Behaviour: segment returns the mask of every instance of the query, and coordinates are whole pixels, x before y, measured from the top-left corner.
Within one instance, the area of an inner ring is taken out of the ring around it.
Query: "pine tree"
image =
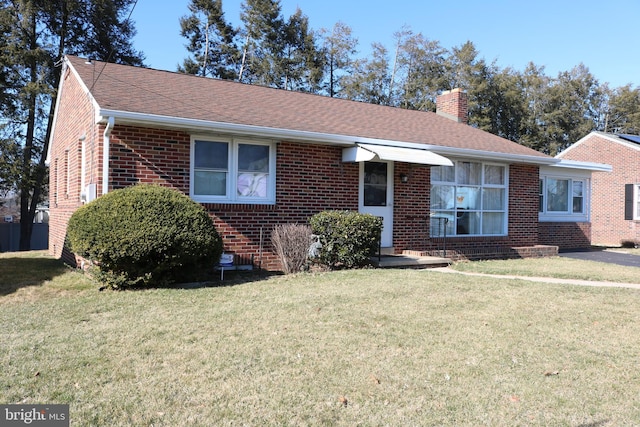
[[[246,0],[241,6],[241,17],[244,27],[241,32],[243,40],[241,65],[238,77],[238,81],[277,87],[278,76],[276,69],[279,59],[283,52],[283,41],[281,36],[284,32],[285,24],[281,16],[281,8],[279,0]]]
[[[343,77],[353,71],[353,65],[354,61],[353,56],[356,52],[357,40],[352,34],[352,28],[341,22],[337,22],[330,32],[326,29],[321,29],[322,47],[322,52],[324,56],[325,74],[328,79],[323,85],[323,88],[330,97],[341,96],[341,81]]]
[[[548,103],[544,116],[544,135],[545,143],[544,152],[551,155],[555,155],[595,129],[602,93],[598,82],[585,65],[581,64],[566,72],[561,72],[548,89],[547,96]]]
[[[439,42],[429,40],[421,34],[414,34],[410,32],[406,32],[400,43],[397,64],[396,91],[394,104],[402,108],[429,111],[435,110],[435,100],[438,93],[444,85],[446,50],[441,47]]]
[[[619,88],[611,93],[609,103],[609,108],[605,122],[600,130],[607,132],[612,132],[637,135],[640,135],[640,87],[632,88],[631,83]]]
[[[238,31],[229,23],[225,21],[222,5],[222,0],[191,0],[189,7],[191,14],[180,19],[181,35],[190,41],[186,48],[192,56],[185,59],[177,70],[190,74],[226,79],[234,79],[238,77],[240,53],[235,41]]]
[[[318,93],[323,74],[324,60],[321,52],[317,47],[314,33],[309,28],[308,17],[298,8],[294,14],[289,19],[284,28],[283,39],[283,54],[276,67],[277,73],[281,75],[279,87],[286,89]]]
[[[343,93],[347,99],[355,100],[374,104],[389,105],[388,93],[391,79],[389,69],[388,50],[381,44],[375,42],[372,46],[373,56],[371,60],[366,59],[356,60],[354,64],[354,71],[343,79]]]
[[[1,139],[10,145],[6,152],[19,151],[19,178],[11,185],[20,195],[21,215],[20,250],[29,250],[34,214],[46,188],[46,167],[44,163],[53,120],[53,112],[61,70],[60,59],[64,53],[81,54],[98,59],[115,61],[137,65],[142,64],[142,56],[131,47],[130,38],[134,35],[133,26],[123,17],[133,0],[0,0],[0,30],[4,37],[0,43],[1,77],[6,86],[0,107]]]

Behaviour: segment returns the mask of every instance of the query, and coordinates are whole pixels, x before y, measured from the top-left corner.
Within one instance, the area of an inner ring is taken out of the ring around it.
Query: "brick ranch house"
[[[591,132],[561,153],[557,157],[565,160],[572,160],[584,162],[604,162],[612,166],[612,172],[603,174],[594,174],[592,184],[591,211],[592,233],[592,243],[596,245],[611,246],[617,246],[628,242],[640,244],[640,136],[597,132]]]
[[[496,257],[553,255],[565,244],[588,245],[590,233],[588,217],[562,217],[560,223],[539,221],[541,170],[575,171],[590,177],[590,165],[575,164],[563,165],[560,160],[467,125],[466,94],[459,90],[448,91],[438,98],[438,113],[414,111],[144,68],[88,61],[78,57],[65,56],[48,157],[50,169],[50,254],[74,262],[73,254],[65,253],[64,243],[68,219],[79,206],[113,190],[138,183],[156,183],[177,189],[203,205],[223,237],[225,251],[254,258],[256,264],[269,270],[279,270],[279,262],[270,246],[270,233],[275,224],[306,223],[311,216],[323,210],[354,210],[383,217],[382,247],[390,253],[439,254],[446,243],[447,256],[455,259]],[[588,204],[588,190],[584,188],[583,203]]]

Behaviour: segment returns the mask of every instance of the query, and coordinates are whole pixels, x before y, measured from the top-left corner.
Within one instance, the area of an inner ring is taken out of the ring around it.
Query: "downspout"
[[[106,126],[104,131],[103,146],[103,165],[102,188],[102,193],[103,195],[108,193],[109,177],[109,161],[110,139],[110,135],[115,123],[115,120],[113,116],[108,118]]]

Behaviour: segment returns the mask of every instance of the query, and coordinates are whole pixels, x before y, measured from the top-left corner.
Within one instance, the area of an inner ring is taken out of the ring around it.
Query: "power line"
[[[89,90],[90,93],[93,89],[98,80],[100,79],[101,75],[115,52],[115,47],[112,47],[110,52],[105,61],[100,71],[97,76],[94,80]],[[128,16],[123,23],[125,23],[129,22],[133,12],[136,6],[137,6],[138,0],[135,0],[131,9]]]

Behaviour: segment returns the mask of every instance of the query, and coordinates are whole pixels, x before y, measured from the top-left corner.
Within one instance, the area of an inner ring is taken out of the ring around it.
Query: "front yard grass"
[[[573,279],[593,281],[607,281],[612,282],[640,284],[640,268],[615,265],[599,262],[587,261],[561,257],[547,257],[543,258],[513,259],[507,260],[492,260],[469,262],[458,262],[452,265],[452,268],[459,271],[490,274],[524,276],[551,277],[565,279]]]
[[[640,290],[582,287],[446,274],[427,270],[359,270],[285,276],[234,276],[218,287],[117,292],[100,292],[83,276],[42,255],[29,263],[37,279],[24,278],[12,265],[25,255],[0,255],[0,369],[0,403],[69,403],[72,425],[120,426],[235,425],[416,425],[497,426],[538,425],[632,425],[640,421],[640,375],[636,364],[640,341]],[[14,274],[22,278],[12,286]]]

